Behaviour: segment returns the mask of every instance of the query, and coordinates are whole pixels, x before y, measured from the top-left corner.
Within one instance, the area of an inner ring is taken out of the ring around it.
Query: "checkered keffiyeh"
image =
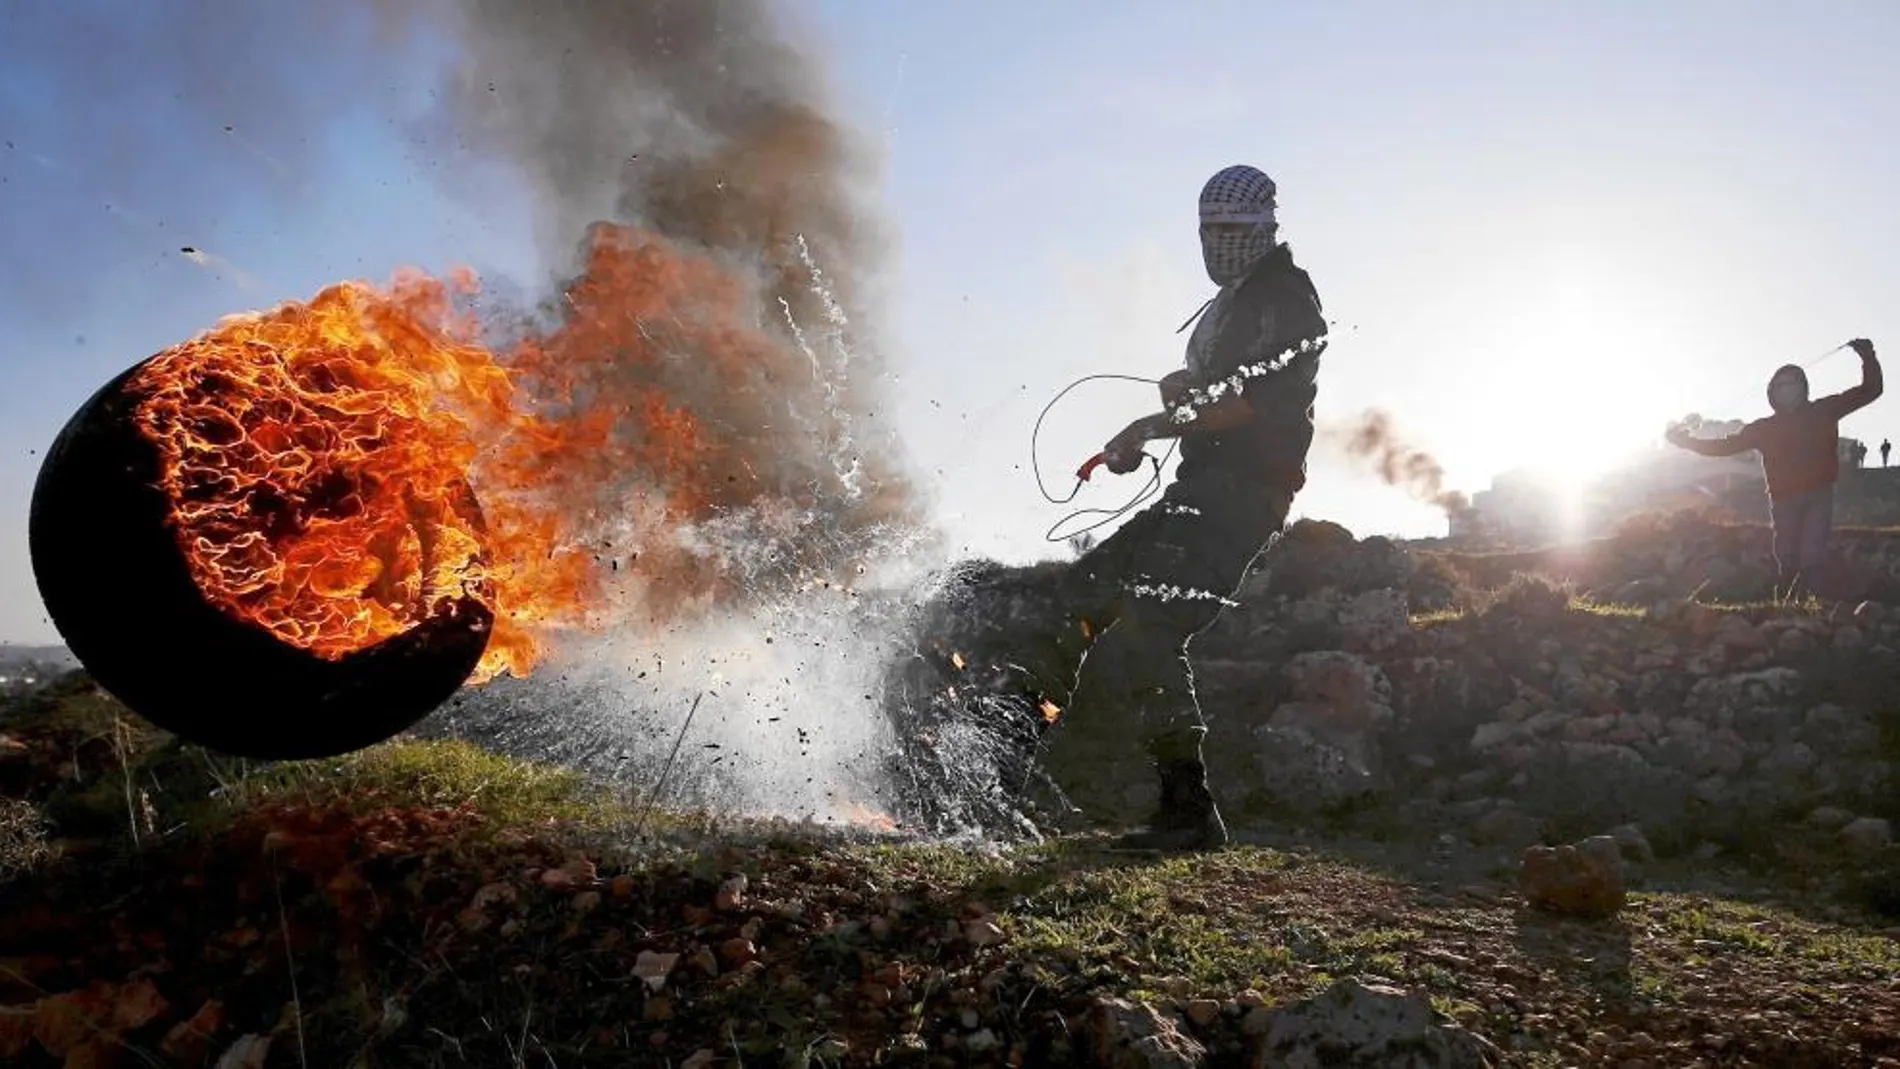
[[[1222,287],[1240,278],[1263,256],[1272,249],[1277,232],[1276,207],[1277,188],[1270,177],[1255,167],[1235,164],[1216,173],[1205,185],[1199,199],[1200,220],[1203,225],[1201,238],[1204,263],[1210,279]],[[1205,227],[1214,223],[1250,224],[1250,229],[1232,233],[1210,234]]]

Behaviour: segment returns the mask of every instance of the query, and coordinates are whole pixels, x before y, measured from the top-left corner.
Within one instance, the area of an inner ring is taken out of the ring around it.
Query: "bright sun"
[[[1673,410],[1665,357],[1644,341],[1657,335],[1617,302],[1606,302],[1581,285],[1569,285],[1526,307],[1521,336],[1537,339],[1533,354],[1518,354],[1531,365],[1497,378],[1488,403],[1490,412],[1507,413],[1509,447],[1486,449],[1494,473],[1519,470],[1537,471],[1558,490],[1578,490],[1658,442],[1666,422],[1684,414]]]

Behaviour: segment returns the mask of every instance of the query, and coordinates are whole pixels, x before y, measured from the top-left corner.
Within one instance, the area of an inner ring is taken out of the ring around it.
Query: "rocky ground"
[[[262,767],[220,759],[147,729],[75,675],[3,699],[0,752],[0,1063],[21,1065],[426,1066],[1107,1065],[1111,1066],[1900,1065],[1900,848],[1892,844],[1899,623],[1884,602],[1769,604],[1745,588],[1756,561],[1746,532],[1656,528],[1591,553],[1461,557],[1304,525],[1204,644],[1201,677],[1239,846],[1173,860],[1113,853],[1092,833],[977,847],[654,812],[567,772],[500,757],[457,740],[400,740],[342,760]],[[983,625],[941,631],[944,678],[966,681],[991,671]],[[1002,576],[1016,625],[1038,616],[1038,572]],[[1724,559],[1733,589],[1692,595]],[[1644,575],[1616,554],[1655,555]]]

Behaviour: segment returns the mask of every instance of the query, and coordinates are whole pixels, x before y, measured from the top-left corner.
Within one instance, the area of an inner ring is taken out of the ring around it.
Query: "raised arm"
[[[1862,381],[1855,387],[1823,399],[1821,403],[1826,404],[1835,412],[1837,418],[1845,416],[1864,407],[1880,397],[1884,391],[1883,373],[1872,343],[1869,339],[1855,339],[1848,344],[1860,356],[1862,365]]]

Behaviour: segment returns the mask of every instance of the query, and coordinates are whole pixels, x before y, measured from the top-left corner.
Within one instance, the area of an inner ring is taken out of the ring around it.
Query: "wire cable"
[[[1173,440],[1160,458],[1144,453],[1150,464],[1150,474],[1143,486],[1124,504],[1115,509],[1099,508],[1079,509],[1062,517],[1045,532],[1045,541],[1062,542],[1097,529],[1126,514],[1152,497],[1161,487],[1163,468],[1176,450],[1179,440]],[[1048,414],[1061,399],[1078,386],[1097,380],[1133,382],[1148,385],[1159,385],[1158,379],[1116,373],[1094,373],[1074,380],[1052,397],[1041,410],[1032,429],[1030,448],[1031,467],[1040,493],[1049,503],[1061,505],[1072,503],[1088,476],[1078,473],[1075,483],[1066,496],[1056,497],[1048,488],[1041,473],[1037,452],[1040,430]],[[1067,524],[1084,516],[1101,516],[1099,520],[1075,531],[1056,533]]]
[[[1739,404],[1751,396],[1759,396],[1754,387],[1745,390],[1741,390],[1722,399],[1718,405],[1708,406],[1707,411],[1721,411]],[[1844,342],[1795,366],[1801,367],[1804,371],[1825,361],[1837,353],[1849,348],[1851,343]]]

